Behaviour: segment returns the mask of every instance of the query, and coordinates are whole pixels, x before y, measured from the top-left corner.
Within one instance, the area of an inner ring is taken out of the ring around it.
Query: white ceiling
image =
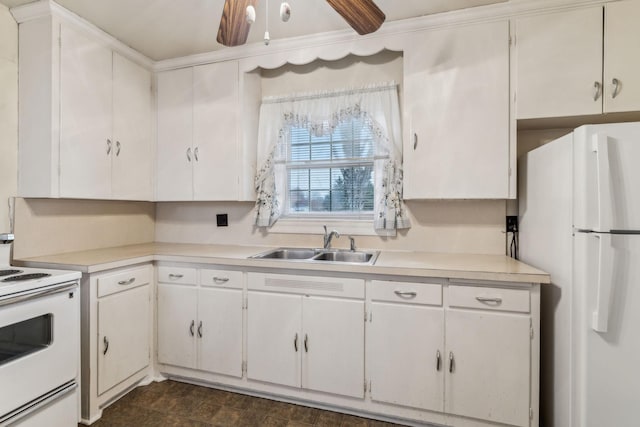
[[[59,4],[75,13],[151,59],[160,60],[196,54],[226,48],[215,41],[223,6],[225,0],[55,0]],[[269,28],[271,39],[285,38],[351,28],[324,0],[288,0],[292,10],[291,19],[286,23],[282,23],[279,18],[280,0],[262,0],[258,2],[256,23],[252,27],[248,42],[261,42],[265,29],[265,9],[269,4]],[[503,2],[508,0],[376,0],[376,4],[383,10],[389,21]],[[29,3],[33,0],[0,0],[9,8]]]

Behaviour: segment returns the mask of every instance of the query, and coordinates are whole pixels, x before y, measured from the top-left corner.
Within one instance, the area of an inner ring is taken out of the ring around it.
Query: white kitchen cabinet
[[[242,341],[243,315],[242,274],[238,272],[219,270],[200,270],[200,286],[196,287],[196,281],[182,280],[186,277],[196,277],[195,270],[160,266],[158,290],[158,362],[165,364],[238,377],[242,377]],[[170,275],[174,278],[174,283],[166,283]]]
[[[30,58],[21,61],[19,73],[20,86],[19,137],[19,195],[25,197],[54,197],[106,199],[150,200],[152,195],[151,116],[151,73],[114,51],[103,42],[73,26],[61,23],[55,17],[42,17],[20,25],[20,58]]]
[[[529,290],[450,285],[448,289],[448,307],[445,313],[446,366],[445,387],[445,411],[451,414],[511,425],[529,426],[532,410],[532,357],[533,321],[530,314],[531,298]]]
[[[366,358],[371,400],[439,412],[444,411],[444,310],[442,306],[442,285],[434,284],[373,281],[367,289],[371,299],[370,317],[367,327],[367,349]]]
[[[240,171],[238,130],[239,98],[238,61],[229,61],[158,73],[158,148],[157,201],[190,200],[238,200]]]
[[[359,398],[364,398],[364,300],[354,296],[363,294],[364,284],[362,280],[304,276],[266,275],[250,272],[247,315],[247,376],[249,380],[260,381],[334,394]],[[295,289],[304,293],[297,295]]]
[[[150,302],[149,283],[139,287],[102,298],[98,299],[98,345],[99,349],[98,368],[98,393],[101,394],[148,366],[150,362],[150,348],[149,344],[150,322]]]
[[[83,275],[81,286],[82,307],[81,314],[81,415],[83,420],[94,422],[100,417],[102,408],[124,392],[151,375],[151,354],[154,305],[152,304],[153,286],[153,267],[149,264],[140,265]]]
[[[640,5],[635,1],[621,1],[599,6],[523,17],[515,19],[516,86],[516,117],[522,119],[587,115],[640,110],[640,30],[636,24],[640,16]]]
[[[404,52],[404,78],[405,130],[403,160],[404,177],[403,190],[404,199],[501,199],[515,196],[510,173],[515,166],[515,151],[510,148],[509,49],[509,22],[499,21],[415,33]]]

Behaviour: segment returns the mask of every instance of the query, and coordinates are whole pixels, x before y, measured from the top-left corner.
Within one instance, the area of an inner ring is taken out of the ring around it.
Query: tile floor
[[[218,390],[172,381],[164,381],[135,389],[106,409],[101,419],[91,427],[132,427],[155,426],[169,427],[254,426],[258,427],[269,426],[306,427],[310,426],[343,427],[359,426],[364,427],[389,427],[399,425],[326,411]]]

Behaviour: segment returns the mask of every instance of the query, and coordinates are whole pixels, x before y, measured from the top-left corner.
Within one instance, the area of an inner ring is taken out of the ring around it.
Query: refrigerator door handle
[[[607,232],[611,230],[611,222],[613,201],[611,197],[610,178],[609,147],[609,139],[606,135],[596,134],[592,138],[592,150],[596,153],[597,171],[598,214],[599,217],[596,231]]]
[[[604,333],[608,332],[608,324],[611,296],[613,285],[613,273],[614,251],[611,242],[611,234],[600,234],[595,236],[599,239],[599,251],[597,287],[596,302],[596,306],[592,316],[592,329],[597,332]]]

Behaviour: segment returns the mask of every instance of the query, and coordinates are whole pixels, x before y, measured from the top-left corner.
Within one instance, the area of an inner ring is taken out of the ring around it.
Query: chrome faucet
[[[348,237],[350,241],[350,251],[355,252],[356,250],[355,238],[351,236],[348,236]]]
[[[331,244],[332,239],[334,236],[339,239],[340,235],[337,230],[333,230],[329,233],[328,233],[326,225],[324,225],[324,238],[323,245],[324,249],[329,249]]]

